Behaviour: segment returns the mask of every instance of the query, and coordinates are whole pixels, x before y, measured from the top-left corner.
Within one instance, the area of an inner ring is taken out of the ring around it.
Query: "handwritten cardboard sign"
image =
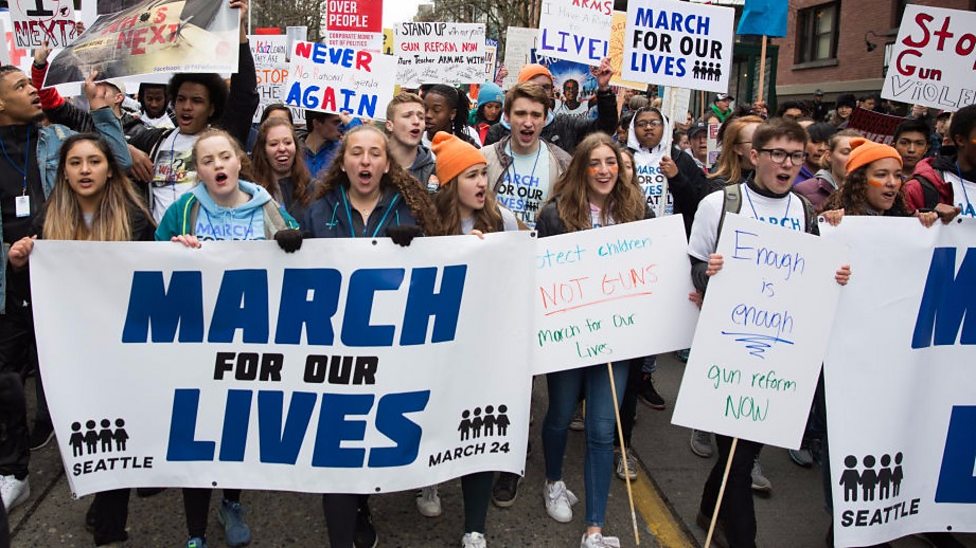
[[[648,83],[717,92],[728,91],[733,49],[733,33],[734,9],[670,0],[631,0],[628,4],[624,42],[623,78]]]
[[[252,121],[258,123],[264,109],[271,104],[284,102],[284,87],[288,80],[289,70],[287,59],[288,37],[284,35],[255,35],[248,38],[255,65],[257,81],[257,90],[259,97],[259,104]],[[300,125],[304,120],[304,109],[289,107],[296,125]]]
[[[626,12],[620,11],[614,11],[612,21],[610,42],[609,43],[609,55],[611,67],[613,74],[611,78],[611,85],[644,91],[648,88],[646,82],[627,80],[621,77],[624,52],[624,39],[626,27]]]
[[[508,71],[502,87],[507,90],[517,84],[517,75],[525,65],[532,62],[532,52],[536,47],[539,32],[537,28],[509,27],[506,32],[505,53],[504,63]]]
[[[377,51],[372,51],[332,47],[322,43],[295,41],[292,49],[284,103],[289,106],[331,113],[347,113],[358,117],[385,118],[386,106],[393,98],[393,83],[391,79],[395,64],[394,59]]]
[[[624,224],[539,239],[536,246],[536,282],[533,294],[535,318],[531,335],[534,350],[533,375],[622,360],[687,348],[693,333],[699,310],[686,297],[692,291],[687,253],[687,241],[680,215]]]
[[[976,81],[973,77],[976,66],[976,12],[909,4],[905,10],[881,94],[883,98],[950,111],[955,111],[968,105],[976,104]]]
[[[486,60],[485,24],[430,22],[403,22],[394,27],[396,34],[394,48],[397,57],[396,82],[406,88],[416,88],[425,83],[440,83],[452,85],[479,83],[484,81]]]
[[[78,35],[76,27],[74,6],[72,0],[10,0],[9,5],[10,13],[13,24],[13,30],[17,47],[34,48],[42,46],[44,41],[49,41],[51,48],[64,47],[74,40]]]
[[[841,291],[834,278],[836,270],[846,262],[846,248],[813,236],[733,214],[726,215],[717,251],[724,257],[724,269],[711,278],[671,420],[674,424],[789,448],[799,448]]]
[[[333,46],[381,51],[383,46],[382,10],[383,6],[383,0],[328,0],[326,5],[327,9],[326,24],[328,43]]]
[[[611,34],[611,25],[613,2],[609,0],[599,0],[592,2],[581,2],[577,0],[543,0],[539,25],[540,37],[537,49],[539,54],[560,59],[596,66],[609,54],[609,44],[608,39]]]

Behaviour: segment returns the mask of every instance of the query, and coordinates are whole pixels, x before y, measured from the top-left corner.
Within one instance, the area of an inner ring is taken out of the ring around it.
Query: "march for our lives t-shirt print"
[[[548,196],[550,182],[549,171],[550,155],[548,149],[544,144],[540,143],[537,152],[526,155],[519,155],[512,152],[510,146],[504,151],[514,159],[505,171],[496,193],[499,203],[514,213],[516,217],[529,227],[534,229],[537,213]]]
[[[660,212],[660,204],[664,190],[664,186],[666,181],[666,177],[661,170],[660,166],[653,166],[646,164],[639,164],[635,166],[637,174],[637,180],[646,197],[646,203],[654,212]],[[667,193],[667,200],[664,210],[664,215],[672,215],[674,211],[674,205],[673,198],[669,190]]]

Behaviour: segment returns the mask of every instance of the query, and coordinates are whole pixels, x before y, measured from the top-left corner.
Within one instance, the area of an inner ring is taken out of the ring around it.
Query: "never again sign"
[[[727,92],[729,84],[729,73],[731,68],[734,9],[666,0],[631,0],[628,5],[622,68],[623,78],[654,84],[717,92]]]
[[[293,44],[285,102],[289,106],[331,113],[344,113],[372,118],[384,118],[387,104],[392,100],[395,60],[378,52],[342,47],[331,47],[322,43],[298,41]]]

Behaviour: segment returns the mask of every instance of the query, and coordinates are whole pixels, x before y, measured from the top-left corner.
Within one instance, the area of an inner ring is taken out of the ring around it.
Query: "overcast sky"
[[[433,3],[429,1],[419,0],[384,0],[383,5],[384,10],[383,17],[383,24],[384,28],[390,28],[396,23],[410,19],[416,14],[418,5],[422,3]]]

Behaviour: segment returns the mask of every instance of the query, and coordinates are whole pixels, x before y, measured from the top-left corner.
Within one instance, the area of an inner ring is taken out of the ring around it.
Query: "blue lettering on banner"
[[[203,342],[204,324],[202,277],[200,272],[172,272],[168,289],[160,271],[133,272],[128,308],[122,334],[122,343],[147,343],[151,335],[153,343],[174,343],[179,329],[179,343]],[[284,269],[275,337],[275,344],[299,345],[304,329],[309,345],[331,346],[335,338],[333,319],[337,312],[342,284],[342,273],[333,269]],[[467,269],[466,264],[442,267],[439,292],[434,292],[440,267],[411,268],[399,341],[400,346],[423,345],[428,341],[428,327],[433,318],[430,343],[449,342],[455,338]],[[244,343],[265,344],[269,341],[269,291],[266,270],[229,270],[224,272],[208,332],[208,342],[231,343],[239,329]],[[339,333],[344,346],[393,346],[396,325],[371,325],[373,297],[376,291],[399,291],[405,276],[404,268],[356,269],[349,278],[343,317]]]
[[[976,475],[974,475],[973,464],[976,459],[976,406],[953,406],[950,417],[943,457],[935,498],[936,503],[958,503],[971,504],[976,503]]]
[[[976,319],[970,322],[972,314],[976,311],[976,248],[968,248],[957,273],[956,268],[956,248],[942,247],[934,249],[914,329],[911,347],[915,349],[956,344],[969,345],[976,345]]]
[[[582,36],[577,36],[564,31],[556,31],[556,37],[551,36],[548,29],[542,29],[541,44],[541,51],[546,52],[564,52],[571,51],[578,55],[584,56],[591,60],[598,61],[608,55],[608,41]]]
[[[379,398],[374,423],[378,432],[394,442],[393,446],[370,448],[341,447],[345,441],[365,441],[367,420],[351,420],[349,416],[368,416],[377,398],[372,394],[322,394],[312,454],[311,465],[320,468],[373,468],[406,466],[417,460],[423,429],[404,415],[425,410],[429,401],[430,390],[387,394]],[[283,424],[284,391],[257,391],[257,406],[260,462],[295,465],[304,442],[318,395],[310,392],[291,392],[291,400]],[[176,389],[174,395],[167,452],[167,461],[214,461],[217,441],[196,440],[200,389]],[[228,390],[218,460],[224,462],[242,462],[245,456],[253,390]]]
[[[655,9],[641,7],[636,10],[635,26],[675,32],[683,32],[691,34],[705,35],[709,34],[710,17],[704,17],[694,14],[687,14],[658,10],[655,17]]]

